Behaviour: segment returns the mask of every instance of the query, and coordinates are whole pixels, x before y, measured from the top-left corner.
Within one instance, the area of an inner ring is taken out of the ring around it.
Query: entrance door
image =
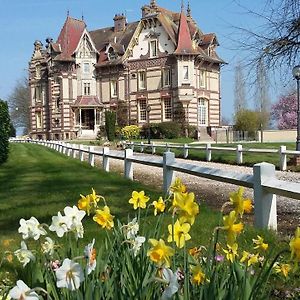
[[[94,117],[94,109],[83,109],[81,112],[82,126],[84,129],[93,130],[94,130],[94,126],[95,122]]]
[[[208,101],[206,99],[202,98],[201,97],[198,101],[198,125],[201,126],[208,126]]]

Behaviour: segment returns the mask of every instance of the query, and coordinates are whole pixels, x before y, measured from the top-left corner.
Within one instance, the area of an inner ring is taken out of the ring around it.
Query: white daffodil
[[[126,237],[126,239],[131,240],[129,239],[134,239],[139,230],[139,225],[137,221],[137,218],[134,218],[133,220],[126,225],[123,226],[123,231]]]
[[[166,281],[168,285],[165,289],[162,295],[162,300],[171,298],[178,290],[179,289],[178,276],[176,271],[174,274],[172,270],[168,268],[164,268],[162,272],[162,276],[165,281]]]
[[[83,271],[79,263],[77,263],[67,258],[63,261],[63,262],[62,266],[56,270],[57,283],[56,283],[58,288],[66,288],[73,291],[74,290],[78,289],[80,287],[80,283],[84,280],[84,276]]]
[[[141,236],[137,236],[133,241],[132,239],[132,249],[134,256],[138,256],[137,255],[142,245],[145,241],[145,237]]]
[[[10,299],[27,300],[39,300],[39,297],[37,293],[29,288],[22,280],[18,280],[16,283],[16,286],[9,291],[9,296],[12,298]]]
[[[68,221],[68,227],[71,228],[72,224],[77,223],[75,224],[81,223],[82,220],[86,214],[86,212],[82,210],[78,210],[77,206],[70,207],[68,206],[64,208],[64,210],[65,216]]]
[[[35,261],[35,257],[31,251],[27,249],[27,247],[24,241],[21,241],[21,248],[15,251],[14,253],[15,255],[18,259],[23,265],[24,268],[30,261]]]
[[[20,224],[20,228],[19,226],[18,232],[22,234],[22,238],[24,239],[33,238],[34,240],[38,240],[39,239],[41,235],[46,235],[47,233],[45,229],[41,226],[39,222],[35,217],[32,217],[28,220],[22,219],[21,218],[19,222]]]
[[[84,255],[87,260],[87,262],[86,271],[88,275],[94,270],[95,270],[96,266],[96,249],[94,248],[95,238],[94,240],[93,238],[92,243],[90,243],[86,246],[85,247],[84,251]]]
[[[84,227],[83,227],[82,223],[75,223],[75,222],[71,225],[70,230],[71,231],[75,234],[75,238],[77,239],[79,238],[83,238],[84,231]]]
[[[51,256],[53,255],[55,246],[55,242],[49,237],[46,237],[45,240],[45,242],[41,244],[42,252],[45,254],[47,254]]]
[[[56,233],[58,237],[62,237],[67,231],[68,233],[68,227],[67,222],[68,224],[68,219],[59,212],[58,211],[58,215],[52,217],[52,223],[49,228],[52,231],[56,232]]]

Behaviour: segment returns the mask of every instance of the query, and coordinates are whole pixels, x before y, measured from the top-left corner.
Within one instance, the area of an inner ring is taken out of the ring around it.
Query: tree
[[[239,61],[235,68],[235,73],[234,92],[234,111],[235,115],[240,111],[247,108],[246,95],[245,84],[245,80],[243,75],[242,66],[240,62]]]
[[[278,129],[293,129],[297,128],[297,103],[296,94],[292,93],[288,95],[281,96],[278,102],[273,105],[272,108],[271,115],[273,120],[277,122],[277,125]]]
[[[10,120],[7,102],[3,101],[0,98],[0,165],[4,163],[7,159],[8,158],[9,146],[10,125]]]
[[[260,12],[256,12],[243,7],[248,13],[257,18],[264,23],[260,26],[256,26],[256,30],[238,27],[240,33],[241,33],[236,41],[242,50],[246,50],[249,68],[250,67],[256,66],[259,61],[264,61],[269,70],[277,70],[281,71],[281,74],[289,74],[292,67],[299,63],[300,47],[300,0],[265,0],[265,8]]]
[[[109,141],[114,141],[115,137],[115,131],[116,117],[116,113],[113,111],[105,111],[105,128],[107,137]]]
[[[30,111],[30,93],[27,79],[23,78],[17,82],[11,94],[9,95],[8,100],[10,108],[10,113],[12,121],[15,127],[23,127],[24,129],[24,133],[28,133],[29,129]]]
[[[248,110],[241,110],[236,114],[235,119],[235,124],[234,129],[238,131],[248,132],[249,137],[254,138],[255,138],[256,133],[259,128],[260,124],[259,123],[259,117],[256,111]]]
[[[10,131],[9,136],[12,137],[16,137],[16,130],[12,122],[10,122]]]

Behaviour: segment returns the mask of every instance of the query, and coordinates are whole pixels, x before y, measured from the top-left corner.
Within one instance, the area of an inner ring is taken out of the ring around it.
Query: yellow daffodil
[[[296,230],[295,235],[291,240],[289,244],[290,245],[291,255],[291,259],[295,260],[296,263],[300,262],[300,228],[299,226]]]
[[[166,267],[170,267],[170,257],[174,255],[174,249],[170,247],[165,244],[164,240],[160,239],[161,240],[149,239],[149,241],[152,246],[152,248],[148,250],[147,255],[148,256],[149,256],[151,260],[160,266],[164,265]]]
[[[108,206],[104,206],[103,210],[96,210],[96,214],[93,218],[93,220],[99,224],[102,228],[106,228],[110,230],[113,226],[114,228],[114,223],[113,218],[115,217],[110,214],[110,210]]]
[[[164,212],[165,208],[165,204],[161,196],[158,201],[153,201],[152,203],[154,207],[154,215],[156,216],[158,212]]]
[[[149,200],[150,198],[146,196],[145,195],[144,191],[139,192],[135,191],[133,191],[132,194],[132,198],[130,198],[129,203],[134,205],[134,210],[136,210],[138,208],[146,208],[146,204]]]
[[[227,231],[227,243],[230,245],[232,245],[236,240],[237,235],[240,234],[243,229],[243,225],[244,224],[240,223],[235,224],[236,220],[237,220],[235,211],[231,211],[229,215],[223,217],[224,226],[221,228]]]
[[[95,194],[97,193],[95,191],[92,187],[92,193],[86,196],[81,195],[80,194],[81,198],[78,202],[78,207],[79,209],[87,212],[87,215],[91,215],[90,214],[91,209],[96,209],[98,201],[100,200],[100,196]]]
[[[244,212],[249,213],[251,212],[253,207],[251,199],[245,199],[243,198],[244,188],[240,186],[237,192],[230,193],[230,201],[234,207],[235,212],[241,216],[242,216]]]
[[[232,264],[235,258],[238,255],[237,251],[238,247],[238,245],[239,244],[235,243],[232,245],[227,244],[227,249],[223,249],[223,251],[226,255],[227,260],[231,261]]]
[[[273,268],[274,268],[275,273],[279,274],[283,274],[284,277],[287,278],[289,273],[291,270],[292,269],[290,264],[283,264],[275,263]]]
[[[178,193],[174,195],[173,205],[173,209],[179,214],[179,219],[180,223],[190,223],[192,226],[195,220],[195,216],[199,213],[199,206],[194,200],[195,198],[194,193]]]
[[[173,193],[186,193],[187,190],[185,185],[182,182],[180,178],[176,178],[175,180],[170,187],[170,191]]]
[[[201,251],[201,247],[193,247],[192,249],[191,247],[188,251],[189,255],[190,255],[195,258],[196,258],[200,255]]]
[[[257,239],[252,239],[253,242],[255,246],[254,245],[254,249],[265,251],[268,249],[268,244],[266,243],[264,243],[264,241],[262,237],[258,235],[257,234]]]
[[[241,259],[240,262],[245,263],[243,262],[247,262],[247,265],[248,267],[252,265],[253,264],[257,263],[259,260],[258,254],[254,254],[256,255],[250,253],[246,251],[243,251],[243,254]]]
[[[205,275],[202,271],[202,269],[200,265],[196,265],[196,266],[191,267],[192,275],[192,283],[198,285],[202,284],[205,280],[206,276]]]
[[[185,244],[185,241],[187,241],[191,239],[191,237],[188,232],[189,232],[191,226],[188,223],[180,224],[179,220],[177,220],[174,225],[174,228],[172,224],[168,225],[169,236],[168,237],[168,242],[172,242],[173,240],[173,234],[174,236],[174,240],[178,248],[183,248]]]

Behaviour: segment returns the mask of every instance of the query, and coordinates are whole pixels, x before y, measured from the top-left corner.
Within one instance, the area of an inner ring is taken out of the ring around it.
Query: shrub
[[[249,135],[250,138],[255,138],[257,130],[259,129],[260,125],[260,116],[257,112],[249,110],[241,110],[236,114],[235,121],[234,129],[237,131],[243,131],[243,132],[247,131]]]
[[[116,119],[116,113],[112,111],[106,111],[105,114],[105,127],[107,138],[110,141],[114,141],[115,137],[115,133]]]
[[[163,137],[163,138],[172,139],[177,138],[180,136],[181,130],[181,125],[176,122],[163,122],[159,124],[159,128]]]
[[[210,247],[198,246],[187,250],[187,241],[191,240],[193,235],[192,227],[199,212],[199,206],[193,193],[189,193],[179,178],[170,186],[170,192],[165,199],[161,197],[151,203],[149,197],[142,191],[133,191],[128,203],[132,204],[135,216],[129,223],[123,224],[114,217],[106,199],[98,195],[92,188],[92,193],[81,197],[77,206],[65,207],[63,211],[52,217],[52,225],[41,224],[34,216],[27,220],[21,219],[18,231],[22,236],[21,248],[13,252],[5,250],[5,256],[0,262],[15,260],[16,266],[11,266],[12,272],[23,279],[18,281],[16,286],[12,283],[0,286],[0,298],[5,300],[8,292],[12,299],[24,299],[19,295],[24,295],[33,300],[41,299],[37,294],[43,294],[43,299],[67,300],[84,299],[201,299],[227,299],[246,300],[269,299],[272,279],[276,278],[283,285],[294,272],[296,280],[299,275],[298,265],[300,258],[300,227],[288,245],[284,242],[284,250],[276,255],[260,235],[256,237],[250,247],[242,251],[239,246],[243,229],[243,215],[252,209],[252,200],[243,198],[243,187],[230,195],[230,201],[223,204],[222,211],[227,207],[232,209],[224,216],[212,234]],[[87,216],[98,224],[100,230],[106,230],[106,238],[97,243],[100,245],[96,250],[95,239],[83,248],[78,241],[84,237],[83,218]],[[150,211],[156,218],[156,224],[147,229],[147,215]],[[283,256],[284,251],[289,254],[286,262]]]
[[[126,126],[121,129],[121,136],[126,139],[135,139],[139,137],[140,135],[141,129],[136,125],[129,125],[131,126]]]
[[[10,126],[10,120],[7,102],[0,100],[0,164],[4,163],[6,161],[8,157],[9,147],[9,139],[11,127]]]

